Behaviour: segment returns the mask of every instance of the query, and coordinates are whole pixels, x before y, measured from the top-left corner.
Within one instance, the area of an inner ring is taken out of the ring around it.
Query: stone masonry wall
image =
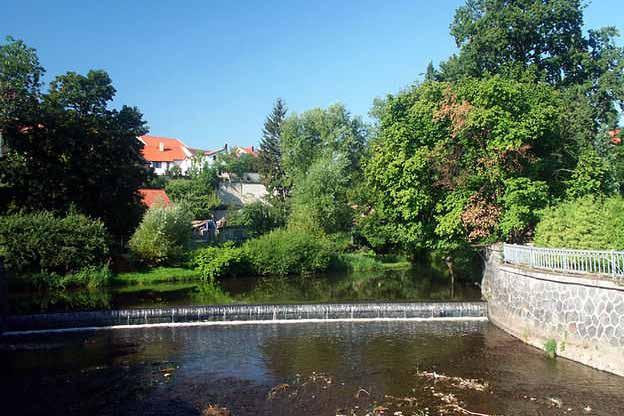
[[[482,287],[484,297],[488,302],[488,317],[492,323],[528,343],[542,349],[548,340],[555,340],[557,344],[557,355],[589,365],[596,368],[624,376],[624,287],[606,279],[592,278],[588,276],[554,273],[502,263],[502,247],[492,247],[487,251]]]

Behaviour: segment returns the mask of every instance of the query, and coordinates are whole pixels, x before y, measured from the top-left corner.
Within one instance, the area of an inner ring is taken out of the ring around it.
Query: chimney
[[[159,145],[159,150],[160,152],[164,152],[165,148],[165,147],[164,143],[160,142]]]
[[[253,144],[251,147],[251,151],[254,152],[255,150]]]

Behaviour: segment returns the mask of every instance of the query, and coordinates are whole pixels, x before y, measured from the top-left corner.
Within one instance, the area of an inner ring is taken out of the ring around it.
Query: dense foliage
[[[200,273],[203,279],[213,282],[218,278],[225,277],[234,277],[249,270],[247,259],[242,248],[233,246],[229,243],[221,247],[213,246],[200,249],[195,252],[193,258],[193,265]]]
[[[304,231],[291,229],[279,229],[247,242],[244,247],[245,252],[255,272],[261,275],[273,275],[306,274],[324,271],[329,267],[334,253],[334,245],[331,240],[323,236]]]
[[[228,226],[240,226],[245,228],[247,236],[252,237],[256,237],[277,228],[284,226],[286,222],[284,211],[278,207],[262,202],[254,202],[246,205],[229,216],[228,221]]]
[[[624,50],[616,45],[617,30],[611,26],[583,33],[583,2],[579,0],[514,0],[468,0],[464,6],[458,8],[451,26],[451,33],[459,48],[459,53],[442,64],[439,76],[442,80],[457,80],[469,77],[479,78],[484,75],[503,74],[514,77],[521,71],[530,71],[541,79],[564,91],[568,98],[568,111],[575,116],[587,116],[592,124],[583,126],[577,133],[588,131],[596,132],[595,128],[601,123],[613,124],[617,119],[616,108],[620,108],[624,97]],[[579,117],[579,121],[583,122],[585,117]]]
[[[579,199],[570,200],[544,210],[542,214],[542,218],[536,228],[534,241],[537,246],[550,247],[560,247],[582,249],[605,249],[624,250],[624,204],[624,199],[620,196],[605,198],[596,198],[590,196]]]
[[[481,243],[501,239],[515,239],[528,232],[536,219],[531,212],[545,205],[550,192],[560,192],[566,169],[573,162],[560,155],[566,145],[560,95],[550,87],[539,83],[525,83],[496,76],[482,80],[467,80],[455,83],[429,82],[388,98],[382,114],[378,138],[372,143],[371,156],[365,171],[372,195],[369,214],[360,220],[362,233],[374,245],[393,245],[417,249],[455,249],[466,243]]]
[[[216,170],[206,166],[202,169],[191,173],[188,177],[172,179],[168,180],[165,185],[165,190],[168,196],[176,203],[184,203],[192,213],[194,219],[205,219],[209,218],[213,210],[221,204],[216,192],[217,182],[218,180]]]
[[[175,263],[183,258],[190,242],[192,234],[191,226],[192,214],[184,204],[177,204],[169,207],[152,207],[145,214],[139,226],[130,240],[129,244],[131,252],[139,261],[152,265],[169,264]]]
[[[5,157],[0,159],[0,209],[12,211],[24,210],[37,211],[44,209],[64,214],[72,207],[91,216],[101,218],[109,231],[116,235],[127,235],[138,223],[143,210],[137,190],[148,177],[148,172],[140,152],[142,146],[136,137],[147,132],[140,112],[134,107],[122,106],[120,110],[108,108],[116,93],[109,76],[103,71],[90,71],[85,75],[69,72],[53,79],[47,92],[42,92],[41,79],[44,71],[40,65],[35,51],[22,43],[9,38],[5,44],[0,44],[0,129],[3,139]]]
[[[282,100],[278,98],[275,103],[271,114],[267,118],[264,124],[258,157],[259,157],[258,167],[264,183],[270,195],[275,196],[283,200],[288,196],[288,190],[284,169],[282,165],[282,152],[281,148],[282,138],[282,126],[284,122],[287,111],[285,104]]]
[[[17,213],[0,217],[0,253],[3,257],[8,270],[19,276],[31,276],[37,274],[46,274],[55,273],[61,275],[75,273],[87,267],[100,267],[106,262],[108,254],[108,240],[106,230],[101,220],[92,219],[78,213],[72,212],[63,217],[56,216],[48,212],[36,212],[34,213]]]

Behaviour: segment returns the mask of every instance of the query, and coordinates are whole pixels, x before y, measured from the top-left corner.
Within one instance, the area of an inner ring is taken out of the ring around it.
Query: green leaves
[[[552,156],[555,150],[561,151],[566,142],[561,136],[562,112],[558,93],[551,87],[541,84],[524,83],[497,76],[484,79],[470,79],[453,84],[430,81],[387,99],[377,139],[373,141],[370,160],[366,162],[365,174],[374,196],[370,199],[375,213],[368,214],[376,220],[362,219],[358,221],[365,235],[384,244],[394,241],[411,250],[421,248],[458,248],[468,243],[482,243],[501,238],[519,240],[527,238],[536,220],[533,211],[546,205],[550,191],[547,183],[559,180],[548,172],[560,163]],[[386,232],[388,238],[380,238]]]
[[[134,256],[145,263],[152,265],[170,264],[174,263],[182,258],[189,244],[192,234],[191,224],[192,214],[182,203],[174,206],[164,207],[153,207],[148,210],[129,242],[130,249]]]
[[[566,201],[544,210],[541,215],[541,220],[536,228],[534,241],[537,246],[547,247],[581,249],[605,249],[624,250],[624,244],[624,200],[620,195],[608,198],[596,198],[589,196],[577,199]]]
[[[117,236],[127,236],[139,222],[143,210],[137,190],[147,180],[148,172],[141,154],[141,144],[136,138],[147,131],[141,114],[136,108],[124,106],[119,110],[108,108],[116,92],[109,77],[104,71],[89,71],[86,76],[71,72],[53,79],[48,93],[41,91],[40,79],[43,72],[35,51],[19,41],[8,39],[7,43],[0,46],[0,127],[8,156],[0,161],[0,181],[3,193],[0,203],[2,209],[48,210],[61,213],[67,212],[72,205],[81,211],[103,220],[110,232]]]

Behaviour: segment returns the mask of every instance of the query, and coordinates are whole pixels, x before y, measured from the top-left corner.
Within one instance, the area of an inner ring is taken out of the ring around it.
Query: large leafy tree
[[[313,109],[299,115],[293,114],[285,122],[282,129],[282,159],[285,175],[292,188],[292,209],[289,224],[315,230],[330,232],[344,231],[351,228],[353,215],[351,205],[353,193],[362,176],[362,162],[366,152],[369,130],[368,126],[358,117],[352,117],[343,105],[336,104],[324,109]]]
[[[567,90],[571,110],[583,112],[589,124],[591,134],[595,134],[601,123],[615,124],[617,117],[616,109],[620,107],[624,98],[624,50],[614,44],[614,40],[617,36],[617,30],[612,27],[590,30],[586,36],[583,32],[583,3],[579,0],[468,0],[464,6],[458,8],[451,26],[451,33],[460,49],[458,54],[441,64],[440,78],[447,81],[496,74],[504,74],[515,76],[524,71],[529,71],[554,86]]]
[[[135,107],[123,106],[120,110],[108,108],[116,92],[105,71],[90,71],[86,76],[71,72],[57,77],[52,81],[48,92],[42,92],[40,82],[42,71],[35,52],[19,41],[9,40],[0,47],[0,96],[8,105],[2,113],[0,128],[4,141],[6,154],[0,162],[0,180],[3,196],[1,203],[3,210],[49,210],[62,213],[74,207],[91,216],[102,218],[109,230],[116,235],[127,235],[136,225],[142,213],[138,189],[147,178],[148,171],[141,155],[141,143],[135,138],[147,132],[141,113]]]
[[[278,98],[274,104],[272,112],[267,117],[263,128],[258,157],[259,157],[259,171],[270,194],[278,196],[283,200],[288,194],[288,187],[282,163],[282,154],[281,150],[282,134],[282,126],[284,122],[287,111],[286,105],[282,99]]]
[[[365,153],[368,136],[368,126],[358,117],[353,117],[342,104],[335,104],[325,109],[316,108],[305,112],[300,115],[293,114],[285,122],[282,129],[282,160],[285,173],[288,179],[295,183],[302,180],[316,159],[323,157],[331,157],[335,153],[341,153],[348,161],[348,172],[357,174],[361,168],[361,162]]]
[[[565,156],[571,145],[565,127],[560,94],[547,84],[516,81],[499,76],[482,80],[468,79],[457,83],[429,82],[388,98],[383,108],[378,137],[372,142],[371,157],[364,169],[372,201],[359,221],[361,231],[370,242],[378,246],[398,246],[410,250],[439,248],[453,250],[475,243],[484,243],[498,239],[518,240],[526,237],[536,220],[534,211],[547,203],[549,194],[561,193],[573,160]]]

